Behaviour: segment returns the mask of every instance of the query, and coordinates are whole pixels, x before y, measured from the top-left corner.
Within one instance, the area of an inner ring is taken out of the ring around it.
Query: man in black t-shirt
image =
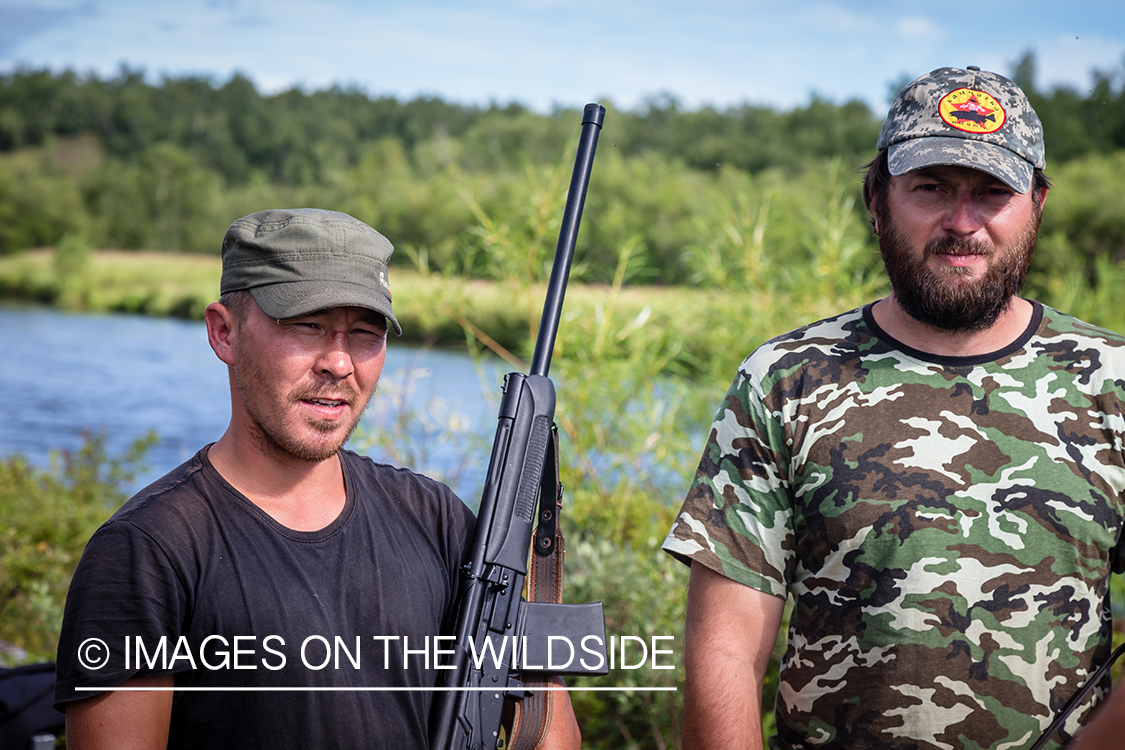
[[[350,216],[319,209],[261,211],[232,223],[224,239],[221,298],[205,311],[209,343],[230,374],[232,413],[227,432],[192,459],[131,498],[92,538],[76,571],[67,601],[59,652],[56,705],[65,710],[70,748],[426,747],[431,691],[454,613],[459,571],[475,520],[466,506],[439,482],[341,450],[375,390],[384,362],[388,326],[402,333],[392,310],[386,263],[393,249],[383,236]],[[554,695],[552,741],[576,748],[579,739],[566,693]]]

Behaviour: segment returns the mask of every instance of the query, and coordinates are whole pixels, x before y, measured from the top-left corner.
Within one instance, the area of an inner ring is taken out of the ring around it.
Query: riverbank
[[[54,249],[38,249],[0,258],[0,300],[31,301],[73,311],[138,313],[154,316],[201,320],[206,306],[217,298],[222,265],[218,257],[157,252],[92,251],[76,272],[60,273]],[[453,279],[396,267],[390,270],[396,311],[406,342],[445,347],[487,346],[502,356],[509,352],[526,357],[542,309],[544,289],[508,282]],[[636,287],[614,290],[607,286],[570,284],[565,303],[565,320],[589,322],[612,316],[619,320],[649,322],[655,327],[675,324],[683,333],[703,324],[698,313],[712,309],[714,294],[680,288]]]
[[[62,280],[53,249],[38,249],[0,258],[0,299],[36,302],[72,311],[137,313],[155,316],[202,320],[206,306],[217,298],[221,271],[219,257],[157,252],[103,250],[91,252],[79,271]],[[396,312],[403,327],[405,341],[443,346],[465,347],[467,329],[502,348],[517,352],[534,332],[529,321],[537,321],[542,309],[542,291],[499,282],[450,279],[396,267],[391,270]],[[681,296],[681,290],[624,290],[617,301],[620,314],[636,315],[646,306],[671,307],[673,296]],[[593,315],[608,289],[572,284],[568,290],[566,303],[571,315]]]
[[[725,383],[739,361],[758,343],[794,327],[869,301],[874,290],[870,283],[837,282],[831,274],[811,273],[790,279],[786,289],[769,288],[759,274],[745,280],[733,279],[723,288],[586,285],[572,282],[568,287],[559,346],[572,345],[580,357],[589,348],[627,359],[659,352],[671,371],[693,375],[708,374]],[[199,320],[218,293],[222,265],[216,256],[150,252],[103,250],[81,252],[78,262],[63,262],[54,249],[40,249],[0,257],[0,300],[36,302],[67,310],[97,312],[125,312]],[[515,281],[464,280],[394,266],[390,273],[396,312],[404,332],[402,341],[428,346],[467,349],[486,347],[523,369],[520,359],[529,359],[544,298],[544,289]]]

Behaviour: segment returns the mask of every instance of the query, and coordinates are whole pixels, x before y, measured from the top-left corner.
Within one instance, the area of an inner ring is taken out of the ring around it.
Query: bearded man
[[[392,244],[374,229],[346,214],[315,209],[261,211],[233,222],[223,239],[221,298],[206,309],[207,340],[230,374],[231,419],[226,433],[191,459],[132,498],[92,536],[69,589],[60,641],[55,703],[67,713],[67,745],[74,750],[165,748],[425,748],[438,661],[454,622],[460,575],[476,520],[446,485],[343,449],[374,391],[385,361],[388,326],[402,333],[393,311],[386,270]],[[580,738],[566,692],[552,693],[553,718],[545,746],[577,748]]]
[[[694,482],[663,548],[691,566],[687,612],[683,734],[685,748],[762,748],[759,698],[787,598],[793,601],[775,706],[777,733],[768,740],[771,748],[880,748],[884,749],[1030,748],[1061,707],[1107,655],[1111,632],[1107,577],[1125,566],[1121,538],[1125,481],[1125,339],[1018,296],[1027,272],[1048,188],[1041,123],[1020,88],[1001,76],[974,68],[936,70],[907,85],[893,103],[865,178],[864,194],[892,287],[889,297],[768,341],[744,361],[716,416]],[[1096,690],[1049,746],[1060,747],[1077,731],[1100,696]]]

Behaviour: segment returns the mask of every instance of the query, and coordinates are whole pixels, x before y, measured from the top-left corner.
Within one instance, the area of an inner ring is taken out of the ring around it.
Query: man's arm
[[[539,750],[579,750],[581,743],[581,736],[572,707],[569,692],[561,691],[551,692],[551,724]],[[551,679],[558,686],[564,686],[563,680],[556,676]]]
[[[173,693],[168,690],[151,692],[111,691],[68,704],[66,712],[66,731],[67,747],[73,750],[163,750],[167,747]],[[173,676],[164,676],[132,679],[123,683],[121,687],[173,687]]]
[[[688,594],[685,639],[685,663],[686,673],[683,710],[683,745],[686,750],[760,750],[763,746],[761,723],[761,703],[762,683],[779,629],[785,601],[727,578],[701,564],[692,564]]]
[[[1117,687],[1109,699],[1096,709],[1092,719],[1078,735],[1075,741],[1067,746],[1067,750],[1095,750],[1119,746],[1125,729],[1125,691]]]

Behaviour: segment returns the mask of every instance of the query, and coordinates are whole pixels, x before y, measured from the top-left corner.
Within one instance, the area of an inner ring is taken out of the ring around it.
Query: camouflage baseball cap
[[[989,173],[1020,193],[1026,193],[1032,185],[1033,168],[1045,167],[1045,153],[1041,123],[1022,90],[1006,77],[971,66],[967,69],[940,68],[918,78],[903,89],[895,100],[882,127],[877,146],[879,150],[887,148],[890,174],[899,175],[924,167],[942,165],[965,166]]]
[[[249,290],[263,312],[273,318],[287,319],[334,307],[356,306],[373,310],[384,315],[400,336],[401,329],[393,313],[387,275],[387,262],[393,251],[391,243],[373,228],[346,214],[325,210],[304,208],[264,210],[239,219],[228,228],[222,244],[223,266],[220,293]]]

